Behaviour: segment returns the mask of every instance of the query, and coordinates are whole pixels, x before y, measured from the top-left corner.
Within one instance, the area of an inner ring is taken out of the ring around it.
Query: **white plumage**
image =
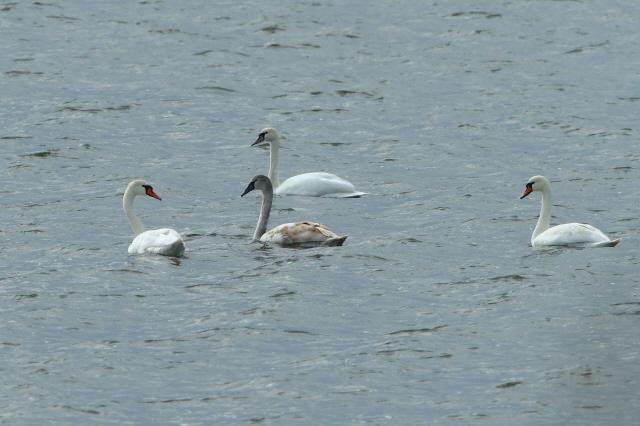
[[[128,254],[141,254],[148,253],[180,257],[184,252],[184,243],[179,233],[172,229],[166,228],[145,231],[135,237],[128,249]]]
[[[588,224],[576,223],[568,223],[550,227],[551,210],[552,206],[550,184],[547,178],[543,176],[533,176],[529,180],[522,194],[521,199],[536,191],[542,192],[541,208],[539,217],[531,238],[531,245],[534,247],[547,246],[557,246],[584,245],[594,247],[604,247],[617,245],[620,241],[619,239],[611,240],[608,236],[598,229]]]
[[[274,193],[280,195],[326,196],[330,196],[343,198],[352,197],[359,197],[366,194],[363,192],[357,191],[352,183],[334,174],[322,172],[312,172],[296,175],[289,178],[280,184],[279,179],[279,154],[280,140],[278,134],[274,128],[265,128],[260,133],[257,139],[252,145],[258,145],[264,143],[268,143],[270,147],[270,166],[268,176],[275,188]]]
[[[136,196],[143,195],[162,200],[154,191],[151,185],[147,184],[144,180],[134,180],[128,185],[123,197],[123,208],[135,235],[135,237],[128,249],[128,254],[143,254],[147,253],[178,257],[183,255],[185,248],[184,243],[179,233],[172,229],[165,228],[145,231],[143,225],[133,212],[133,202]]]

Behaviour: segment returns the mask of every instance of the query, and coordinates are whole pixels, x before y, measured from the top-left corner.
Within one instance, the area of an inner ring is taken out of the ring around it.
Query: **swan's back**
[[[179,233],[173,229],[164,228],[160,229],[150,230],[141,233],[136,236],[128,248],[128,254],[143,254],[148,253],[179,257],[183,255],[185,248],[184,243]]]
[[[601,245],[611,241],[608,236],[598,229],[588,224],[576,223],[567,223],[552,227],[541,233],[532,240],[532,246],[557,245]]]
[[[298,245],[305,246],[323,245],[334,246],[341,246],[348,236],[340,236],[331,231],[324,226],[318,223],[308,222],[298,222],[296,223],[286,223],[273,228],[261,236],[260,241],[263,242],[272,243],[287,246],[294,246]]]
[[[312,172],[297,175],[287,179],[279,185],[275,191],[276,194],[283,195],[323,196],[328,195],[339,197],[359,197],[366,193],[357,191],[354,186],[349,182],[333,174],[322,172]]]

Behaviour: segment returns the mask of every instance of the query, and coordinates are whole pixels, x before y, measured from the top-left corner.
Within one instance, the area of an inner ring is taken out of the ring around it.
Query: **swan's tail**
[[[620,239],[615,239],[613,240],[606,241],[604,242],[596,243],[592,244],[592,247],[615,247],[620,241]]]
[[[325,240],[323,243],[324,246],[342,246],[348,236],[337,236],[339,237],[335,237]]]
[[[357,191],[355,191],[351,193],[339,193],[335,195],[338,198],[359,198],[368,193]]]

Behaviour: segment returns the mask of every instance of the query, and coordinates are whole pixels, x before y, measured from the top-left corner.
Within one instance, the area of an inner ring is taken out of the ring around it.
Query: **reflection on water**
[[[636,424],[640,412],[634,399],[640,373],[637,353],[638,287],[638,154],[634,143],[640,46],[634,38],[640,11],[611,0],[598,0],[595,5],[581,2],[439,3],[278,3],[138,2],[126,4],[87,2],[11,2],[0,5],[3,32],[1,84],[4,110],[0,132],[5,174],[2,185],[0,282],[3,299],[3,378],[7,388],[2,418],[17,424],[169,423],[208,424],[346,424]],[[265,153],[247,144],[266,125],[281,129],[290,161],[282,166],[285,177],[307,170],[331,171],[367,189],[368,196],[354,200],[279,196],[272,224],[314,218],[350,235],[343,248],[286,249],[251,242],[257,210],[239,197],[248,176],[267,172]],[[524,179],[539,172],[558,182],[554,223],[583,220],[624,241],[616,249],[532,248],[528,245],[537,214],[517,199]],[[140,206],[141,220],[151,228],[170,223],[184,235],[188,247],[184,259],[126,255],[132,236],[121,206],[122,187],[133,178],[146,178],[163,188],[162,205]]]

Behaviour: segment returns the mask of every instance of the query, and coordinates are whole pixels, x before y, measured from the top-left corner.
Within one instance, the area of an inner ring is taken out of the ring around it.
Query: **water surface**
[[[397,2],[215,2],[193,1],[90,2],[53,0],[46,2],[7,2],[0,5],[0,63],[2,182],[0,291],[2,311],[0,420],[8,424],[312,424],[631,425],[637,423],[639,375],[638,189],[639,171],[637,140],[640,7],[623,1]],[[250,243],[259,208],[259,196],[239,197],[253,175],[268,171],[268,151],[248,146],[266,125],[277,127],[283,137],[281,177],[318,170],[337,173],[370,194],[357,200],[277,197],[271,223],[316,220],[349,237],[345,247],[293,250]],[[554,184],[554,222],[590,222],[623,242],[613,250],[557,249],[534,251],[528,245],[539,207],[539,198],[517,199],[528,177],[544,173]],[[132,235],[121,209],[122,191],[132,178],[149,179],[163,200],[138,199],[135,207],[148,227],[173,226],[187,237],[187,256],[181,260],[126,254]]]

